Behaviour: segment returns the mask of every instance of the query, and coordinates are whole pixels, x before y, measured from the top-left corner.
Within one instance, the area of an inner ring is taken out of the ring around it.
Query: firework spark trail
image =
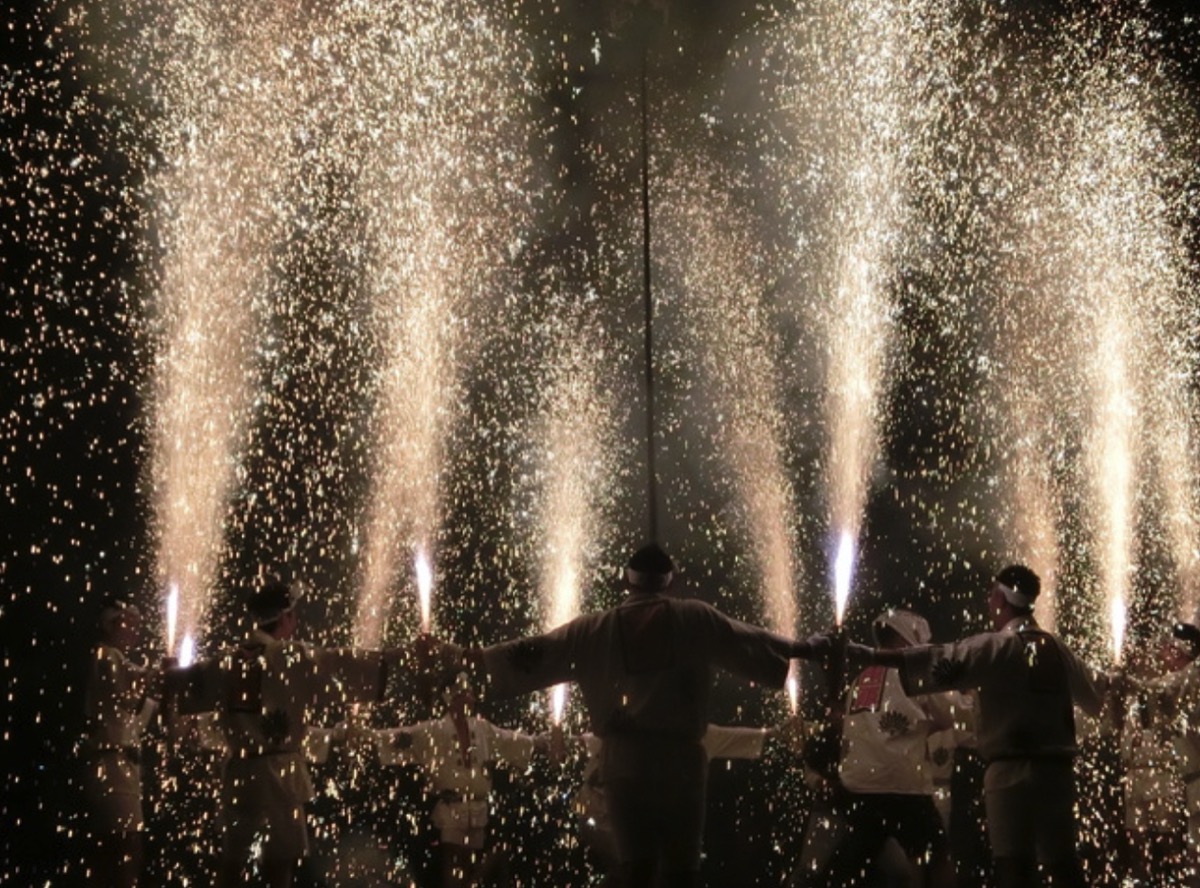
[[[613,442],[614,413],[610,387],[603,385],[603,371],[609,359],[599,336],[586,335],[587,325],[566,322],[552,338],[559,346],[548,349],[554,360],[544,392],[541,414],[534,439],[537,443],[536,475],[541,487],[536,506],[538,539],[535,549],[541,553],[539,583],[544,629],[549,630],[569,621],[580,613],[585,572],[589,563],[597,558],[598,529],[605,510],[611,506],[616,473],[610,463],[616,449]],[[552,717],[560,724],[566,699],[565,685],[552,690]]]
[[[357,110],[362,119],[354,134],[364,166],[359,197],[369,212],[368,237],[373,255],[369,284],[381,354],[375,393],[374,481],[365,521],[365,552],[354,634],[357,643],[372,646],[380,642],[389,608],[389,595],[406,552],[420,549],[436,560],[446,448],[463,397],[460,389],[476,332],[497,321],[484,304],[488,276],[511,257],[506,251],[520,236],[521,218],[517,210],[522,165],[513,135],[519,116],[520,55],[512,38],[468,2],[449,13],[442,4],[422,3],[404,6],[405,31],[393,32],[382,19],[370,40],[386,48],[366,68]]]
[[[1066,245],[1063,281],[1078,315],[1081,340],[1076,343],[1090,422],[1083,435],[1094,510],[1093,519],[1099,557],[1099,579],[1108,607],[1113,655],[1119,659],[1136,560],[1137,507],[1147,482],[1145,454],[1155,446],[1144,434],[1164,412],[1164,387],[1168,416],[1174,392],[1159,381],[1187,375],[1179,364],[1180,350],[1163,342],[1160,306],[1177,305],[1181,289],[1178,241],[1163,194],[1170,154],[1150,116],[1152,97],[1132,71],[1139,61],[1119,45],[1081,73],[1071,112],[1060,117],[1064,128],[1051,143],[1059,147],[1062,166],[1057,185],[1060,237]],[[1161,479],[1175,503],[1195,490],[1195,479],[1188,474]],[[1162,468],[1169,470],[1174,443],[1166,447]]]
[[[794,186],[797,192],[811,191],[816,213],[800,204],[786,208],[801,252],[796,261],[815,269],[802,276],[802,285],[822,295],[805,297],[797,310],[809,314],[819,331],[825,358],[824,413],[828,437],[827,474],[830,533],[858,540],[873,466],[879,455],[882,399],[892,345],[894,308],[889,291],[894,262],[909,212],[906,165],[921,151],[922,84],[917,78],[928,55],[922,51],[932,38],[926,32],[936,3],[902,2],[872,3],[824,3],[810,13],[797,14],[780,35],[798,72],[786,72],[780,99],[787,125],[797,130],[796,150],[784,177],[796,183],[819,182]]]
[[[580,613],[582,579],[588,559],[593,556],[602,508],[612,499],[607,491],[614,479],[610,463],[613,414],[607,390],[601,383],[605,351],[573,327],[562,335],[562,347],[550,350],[558,358],[546,389],[539,441],[542,465],[539,474],[543,482],[538,521],[543,554],[540,585],[545,614],[544,627],[550,629],[568,621]]]
[[[256,303],[268,282],[268,253],[275,231],[272,198],[277,196],[278,174],[286,165],[278,152],[285,143],[274,125],[282,98],[273,84],[244,69],[246,89],[210,116],[188,117],[195,107],[180,101],[183,118],[169,117],[170,125],[183,135],[182,143],[166,144],[172,163],[152,186],[161,219],[163,260],[158,287],[155,324],[160,331],[153,386],[151,467],[159,541],[157,569],[162,580],[179,584],[178,634],[197,637],[202,633],[216,579],[223,545],[227,507],[235,485],[237,465],[253,407],[252,377]],[[196,87],[194,80],[174,85],[181,95]]]
[[[720,185],[721,178],[702,163],[683,161],[663,188],[661,235],[668,284],[676,296],[664,307],[680,313],[687,336],[685,351],[694,357],[704,412],[715,425],[713,450],[731,484],[761,586],[766,622],[773,630],[791,637],[797,630],[795,502],[785,460],[786,428],[779,392],[779,344],[772,328],[772,315],[764,300],[767,287],[749,222]]]
[[[1195,465],[1197,409],[1185,378],[1181,379],[1178,374],[1163,374],[1155,398],[1158,418],[1154,425],[1160,430],[1151,445],[1157,452],[1157,474],[1166,504],[1166,523],[1180,588],[1178,615],[1180,619],[1193,623],[1200,608],[1200,522],[1196,519],[1200,513]],[[1188,366],[1182,362],[1178,366]]]

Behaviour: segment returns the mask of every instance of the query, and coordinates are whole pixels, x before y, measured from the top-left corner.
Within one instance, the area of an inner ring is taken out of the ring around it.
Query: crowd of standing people
[[[1128,839],[1109,862],[1144,884],[1200,884],[1200,750],[1194,728],[1200,715],[1200,626],[1178,623],[1158,650],[1157,667],[1106,673],[1091,668],[1032,616],[1041,581],[1024,565],[1000,570],[980,601],[992,624],[990,630],[949,644],[932,644],[928,621],[907,609],[888,609],[873,623],[870,647],[830,634],[795,640],[731,618],[707,603],[681,594],[674,562],[654,543],[634,552],[623,573],[627,595],[616,607],[579,617],[549,632],[476,649],[422,636],[404,649],[376,651],[323,648],[298,641],[298,598],[285,583],[267,583],[246,596],[253,629],[241,643],[187,668],[143,666],[130,659],[141,621],[136,606],[116,597],[105,602],[87,689],[88,732],[81,748],[91,850],[90,871],[120,886],[136,886],[142,866],[142,733],[160,711],[176,755],[186,755],[184,736],[208,736],[224,761],[219,793],[220,845],[211,869],[218,887],[260,879],[273,888],[291,886],[309,846],[308,806],[315,794],[308,766],[339,743],[369,753],[376,764],[417,768],[426,780],[441,857],[438,879],[443,886],[510,885],[503,849],[489,841],[494,769],[586,756],[583,782],[575,797],[575,827],[608,885],[700,886],[709,762],[723,756],[757,758],[768,739],[790,751],[813,793],[808,820],[788,885],[956,885],[953,815],[980,802],[949,793],[958,753],[968,749],[986,765],[981,793],[995,886],[1093,884],[1079,854],[1076,766],[1080,718],[1098,719],[1119,740]],[[782,688],[795,659],[815,660],[831,679],[824,711],[772,728],[726,728],[710,724],[715,672],[769,688]],[[498,727],[475,713],[477,699],[518,696],[567,682],[577,685],[587,716],[587,734],[571,738],[559,726],[535,735]],[[380,699],[390,673],[440,692],[446,716],[380,730],[349,719],[329,730],[308,724],[323,697],[354,707]]]

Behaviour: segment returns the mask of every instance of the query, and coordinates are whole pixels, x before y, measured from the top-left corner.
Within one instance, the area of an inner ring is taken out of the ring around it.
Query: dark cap
[[[646,591],[665,590],[670,586],[674,578],[675,567],[673,561],[657,543],[650,543],[637,550],[630,559],[626,567],[625,574],[626,583],[631,589]]]
[[[258,589],[251,596],[248,607],[251,614],[259,625],[269,624],[280,618],[283,614],[293,610],[298,598],[289,585],[280,581],[272,581]]]
[[[1022,564],[1010,564],[996,575],[995,580],[1004,590],[1005,599],[1016,608],[1030,609],[1040,593],[1041,587],[1040,579],[1034,571]]]

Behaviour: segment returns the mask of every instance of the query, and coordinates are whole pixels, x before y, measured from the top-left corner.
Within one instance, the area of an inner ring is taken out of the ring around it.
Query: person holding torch
[[[853,663],[898,669],[905,692],[911,696],[955,690],[978,692],[978,749],[988,764],[984,786],[988,832],[999,888],[1024,888],[1038,883],[1037,868],[1040,862],[1057,887],[1080,888],[1087,885],[1077,849],[1073,763],[1076,753],[1074,706],[1096,716],[1101,711],[1108,682],[1054,636],[1037,626],[1032,609],[1041,588],[1038,575],[1019,563],[1000,570],[987,591],[986,605],[993,629],[950,644],[921,645],[893,651],[850,643],[847,654]]]

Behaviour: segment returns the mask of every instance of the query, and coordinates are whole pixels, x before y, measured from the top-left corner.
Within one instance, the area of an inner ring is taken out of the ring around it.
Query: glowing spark
[[[432,601],[433,575],[429,559],[424,546],[420,546],[417,550],[415,561],[415,569],[420,612],[421,632],[430,633],[432,626]]]
[[[166,646],[167,656],[175,656],[175,645],[178,617],[179,593],[178,585],[174,582],[170,582],[166,602]]]
[[[191,633],[185,633],[180,646],[179,661],[180,667],[187,667],[192,665],[195,661],[196,652],[194,639]]]
[[[794,663],[790,668],[785,684],[785,689],[788,700],[790,713],[793,716],[797,715],[799,710],[799,680]]]
[[[551,690],[551,706],[553,723],[557,726],[562,724],[564,715],[568,691],[568,684],[560,684],[554,686]]]
[[[834,565],[834,583],[835,615],[836,624],[839,629],[842,624],[851,589],[855,557],[855,546],[854,539],[848,531],[843,531],[840,537]]]

